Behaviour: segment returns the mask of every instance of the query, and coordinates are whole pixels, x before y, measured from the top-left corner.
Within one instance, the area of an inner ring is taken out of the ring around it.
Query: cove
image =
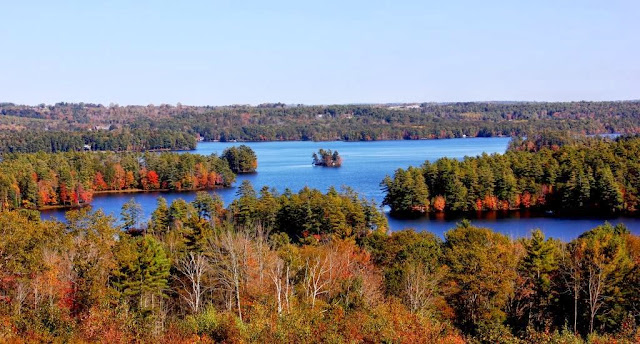
[[[254,149],[258,158],[257,173],[239,175],[233,187],[208,191],[218,194],[227,205],[235,198],[237,186],[244,180],[250,180],[257,191],[265,185],[282,192],[288,188],[295,192],[304,187],[316,188],[325,192],[331,185],[339,189],[344,186],[351,188],[367,199],[374,199],[379,206],[384,196],[379,184],[386,175],[392,175],[397,168],[420,165],[426,160],[433,161],[441,157],[460,158],[482,154],[504,153],[510,139],[502,137],[489,138],[471,138],[428,140],[355,142],[332,141],[326,142],[299,141],[243,143]],[[623,222],[633,233],[640,233],[640,219],[631,217],[605,217],[575,218],[518,212],[508,213],[493,213],[471,214],[467,216],[474,225],[488,227],[515,238],[528,235],[532,229],[540,228],[549,236],[569,241],[585,231],[608,221],[613,224]],[[115,193],[95,195],[92,205],[92,209],[102,209],[106,213],[119,217],[121,206],[132,198],[142,205],[145,219],[149,218],[151,212],[155,209],[157,196],[163,196],[169,203],[178,197],[190,202],[195,196],[195,192],[147,192],[143,193]],[[398,219],[389,217],[389,224],[392,231],[410,228],[429,231],[441,236],[458,222],[460,218],[437,217],[433,215],[416,219]],[[342,168],[312,167],[312,154],[322,148],[337,150],[343,158]],[[215,153],[220,154],[225,148],[242,144],[226,142],[200,142],[196,149],[189,152],[207,155]],[[64,219],[65,209],[42,210],[42,218]]]

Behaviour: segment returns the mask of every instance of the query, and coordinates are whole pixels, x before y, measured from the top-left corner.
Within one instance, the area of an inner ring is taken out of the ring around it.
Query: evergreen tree
[[[521,324],[523,330],[531,326],[537,330],[543,330],[552,326],[555,319],[549,316],[554,311],[553,307],[557,306],[558,296],[554,287],[553,282],[557,277],[559,268],[560,258],[559,243],[549,239],[545,240],[545,237],[542,231],[538,229],[533,231],[530,238],[522,240],[525,250],[525,254],[519,264],[518,271],[522,278],[522,290],[525,313],[522,315]]]
[[[156,208],[153,212],[151,216],[151,223],[150,227],[153,233],[162,233],[167,232],[170,226],[169,211],[168,205],[166,199],[160,196],[156,200]]]
[[[134,198],[132,198],[123,205],[121,211],[121,216],[123,223],[123,227],[126,231],[130,231],[138,228],[135,228],[139,222],[142,215],[142,208],[140,204],[136,202]]]
[[[170,264],[165,252],[160,243],[150,235],[136,237],[124,236],[119,243],[116,252],[118,267],[113,273],[115,278],[113,284],[123,298],[131,301],[131,305],[139,309],[153,307],[164,296],[168,283]]]
[[[596,171],[595,193],[596,193],[598,202],[604,211],[615,212],[622,210],[623,204],[623,197],[621,192],[611,170],[608,166],[606,166]]]

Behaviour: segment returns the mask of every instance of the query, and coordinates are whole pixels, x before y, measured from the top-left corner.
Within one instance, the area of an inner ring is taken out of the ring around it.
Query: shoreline
[[[99,195],[122,194],[152,193],[156,192],[163,193],[173,193],[203,191],[220,189],[231,188],[231,186],[226,187],[220,186],[221,187],[208,188],[204,188],[184,189],[180,190],[164,189],[155,189],[151,190],[137,189],[115,190],[110,190],[94,191],[93,196]],[[71,210],[78,209],[90,206],[92,202],[82,204],[74,205],[47,205],[39,207],[33,208],[23,208],[21,207],[16,209],[25,209],[41,211],[54,210]]]
[[[477,136],[455,137],[437,137],[427,138],[429,137],[413,139],[415,138],[380,139],[378,140],[345,140],[337,138],[325,140],[301,140],[297,139],[293,140],[229,140],[225,141],[217,140],[202,140],[197,143],[263,143],[286,142],[342,142],[347,143],[370,142],[409,141],[420,141],[437,140],[460,139],[492,138],[511,138],[515,136],[503,135],[496,135],[494,136]],[[190,151],[188,150],[175,150],[178,151]]]
[[[210,188],[207,187],[203,188],[197,188],[176,190],[172,189],[154,189],[150,190],[140,189],[135,189],[113,190],[108,190],[94,191],[93,195],[118,194],[139,193],[168,192],[177,192],[175,193],[183,192],[187,192],[202,191],[220,189],[231,188],[231,185],[226,187],[222,186]]]
[[[442,212],[430,211],[425,213],[405,214],[394,214],[390,211],[384,211],[390,218],[397,221],[427,220],[443,220],[447,221],[462,220],[491,220],[515,218],[556,218],[569,219],[610,218],[623,217],[640,218],[640,211],[630,212],[626,211],[615,213],[588,211],[569,211],[542,209],[499,209],[495,210],[489,210],[458,212]]]

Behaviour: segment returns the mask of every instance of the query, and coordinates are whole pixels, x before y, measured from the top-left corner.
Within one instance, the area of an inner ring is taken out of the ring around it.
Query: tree
[[[426,266],[422,263],[410,263],[405,272],[405,288],[404,293],[406,302],[413,313],[436,307],[436,303],[441,296],[440,287],[443,280],[446,274],[446,269],[439,266]]]
[[[116,246],[116,258],[119,266],[113,272],[114,277],[113,284],[123,298],[131,301],[133,306],[141,310],[148,308],[155,309],[159,304],[168,286],[168,278],[170,274],[170,263],[162,246],[156,239],[149,235],[132,237],[124,235]]]
[[[574,334],[578,334],[578,304],[583,288],[583,275],[585,243],[584,241],[575,241],[565,246],[562,252],[562,256],[561,273],[564,281],[564,285],[573,298],[573,328]]]
[[[102,173],[98,171],[95,176],[94,180],[94,184],[93,188],[98,191],[106,190],[108,188],[107,184],[104,179]]]
[[[147,173],[146,177],[148,182],[148,189],[159,189],[160,187],[159,177],[156,171],[150,169]]]
[[[183,276],[183,278],[179,279],[183,287],[180,294],[182,298],[186,301],[192,313],[197,314],[200,310],[202,306],[202,300],[207,288],[204,286],[204,278],[209,269],[209,266],[206,257],[201,253],[188,252],[188,254],[177,262],[177,269]]]
[[[134,198],[131,198],[129,201],[122,205],[121,216],[123,223],[123,227],[126,231],[130,231],[136,229],[136,226],[140,220],[142,213],[142,209],[141,205],[136,202]]]
[[[613,175],[609,167],[607,166],[601,168],[596,171],[596,185],[595,185],[597,197],[601,205],[606,211],[615,212],[622,210],[623,206],[623,196]]]
[[[238,198],[232,202],[233,213],[237,223],[244,226],[250,226],[255,219],[255,215],[258,201],[256,193],[249,180],[244,180],[238,188],[237,194]]]
[[[583,209],[589,206],[589,202],[591,197],[591,185],[590,178],[581,170],[576,171],[572,170],[568,181],[563,186],[561,190],[562,196],[562,207],[566,208]]]
[[[163,233],[168,231],[170,226],[169,211],[166,199],[160,196],[156,200],[156,209],[152,212],[151,219],[151,223],[150,228],[152,233]]]
[[[234,173],[252,173],[256,171],[257,165],[257,158],[254,151],[249,147],[245,145],[241,145],[238,147],[231,147],[224,150],[221,156],[222,159],[226,160],[229,166]]]
[[[504,235],[495,233],[488,229],[473,227],[466,221],[461,223],[455,228],[445,233],[443,259],[449,270],[447,278],[453,288],[448,296],[449,303],[454,307],[457,315],[457,321],[464,330],[474,333],[481,322],[485,321],[494,322],[502,322],[505,317],[504,308],[513,290],[516,276],[514,251],[511,242]]]
[[[619,301],[620,296],[620,287],[627,273],[632,266],[627,250],[625,238],[627,231],[624,227],[614,227],[608,224],[595,228],[581,235],[577,241],[585,240],[585,272],[587,297],[589,313],[589,333],[593,332],[595,321],[602,308],[613,301]]]
[[[209,220],[213,221],[214,218],[218,215],[217,213],[218,209],[222,208],[222,201],[218,195],[213,196],[206,192],[198,192],[193,202],[192,203],[198,214],[200,218]]]
[[[241,293],[246,280],[247,268],[246,263],[248,256],[247,250],[249,246],[248,240],[243,234],[235,232],[228,228],[223,230],[210,243],[209,249],[210,253],[210,265],[212,266],[214,278],[220,289],[224,291],[227,296],[226,303],[229,310],[232,310],[234,302],[238,317],[241,322],[243,318],[242,305],[242,297]]]
[[[426,185],[420,169],[411,167],[406,170],[400,169],[396,170],[393,180],[388,176],[384,179],[381,185],[386,194],[382,205],[389,205],[391,209],[392,213],[403,215],[415,213],[424,213],[428,210],[429,204],[429,190]]]
[[[86,209],[66,212],[66,228],[72,239],[73,246],[63,254],[70,265],[70,272],[68,278],[73,286],[73,303],[72,310],[75,315],[87,313],[91,308],[104,302],[108,299],[109,289],[109,282],[112,271],[117,265],[114,254],[114,249],[117,242],[116,238],[119,232],[114,224],[115,218],[105,215],[102,211],[90,212]]]
[[[304,261],[304,282],[303,286],[306,296],[311,302],[311,306],[315,307],[317,299],[321,296],[329,292],[337,277],[334,267],[339,263],[335,261],[335,252],[331,248],[325,249],[318,248],[316,249],[309,248],[303,253]]]
[[[530,238],[522,240],[525,252],[518,266],[518,272],[522,280],[521,284],[525,294],[524,303],[526,327],[532,326],[538,330],[543,330],[549,326],[553,320],[549,315],[553,313],[552,310],[556,297],[553,284],[559,270],[560,256],[560,243],[550,239],[545,240],[545,237],[542,231],[538,229],[533,231]]]

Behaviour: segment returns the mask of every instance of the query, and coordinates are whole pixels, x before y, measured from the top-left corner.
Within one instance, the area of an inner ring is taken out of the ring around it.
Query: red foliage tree
[[[101,172],[97,171],[95,175],[93,183],[93,189],[99,191],[105,190],[109,187],[105,181],[103,176]]]
[[[160,187],[159,177],[157,173],[153,170],[148,170],[147,175],[148,189],[159,189]]]
[[[530,208],[532,204],[532,198],[530,193],[526,191],[525,191],[522,196],[522,200],[521,202],[523,207],[526,208]]]
[[[115,172],[114,175],[111,185],[113,190],[121,190],[125,188],[126,182],[126,173],[125,171],[120,164],[115,164],[114,167]]]
[[[444,197],[439,195],[440,196],[436,196],[433,203],[433,206],[436,211],[440,212],[444,211],[446,203],[446,202]]]
[[[484,198],[483,203],[486,210],[497,210],[498,208],[498,200],[496,196],[491,195],[487,194]]]

